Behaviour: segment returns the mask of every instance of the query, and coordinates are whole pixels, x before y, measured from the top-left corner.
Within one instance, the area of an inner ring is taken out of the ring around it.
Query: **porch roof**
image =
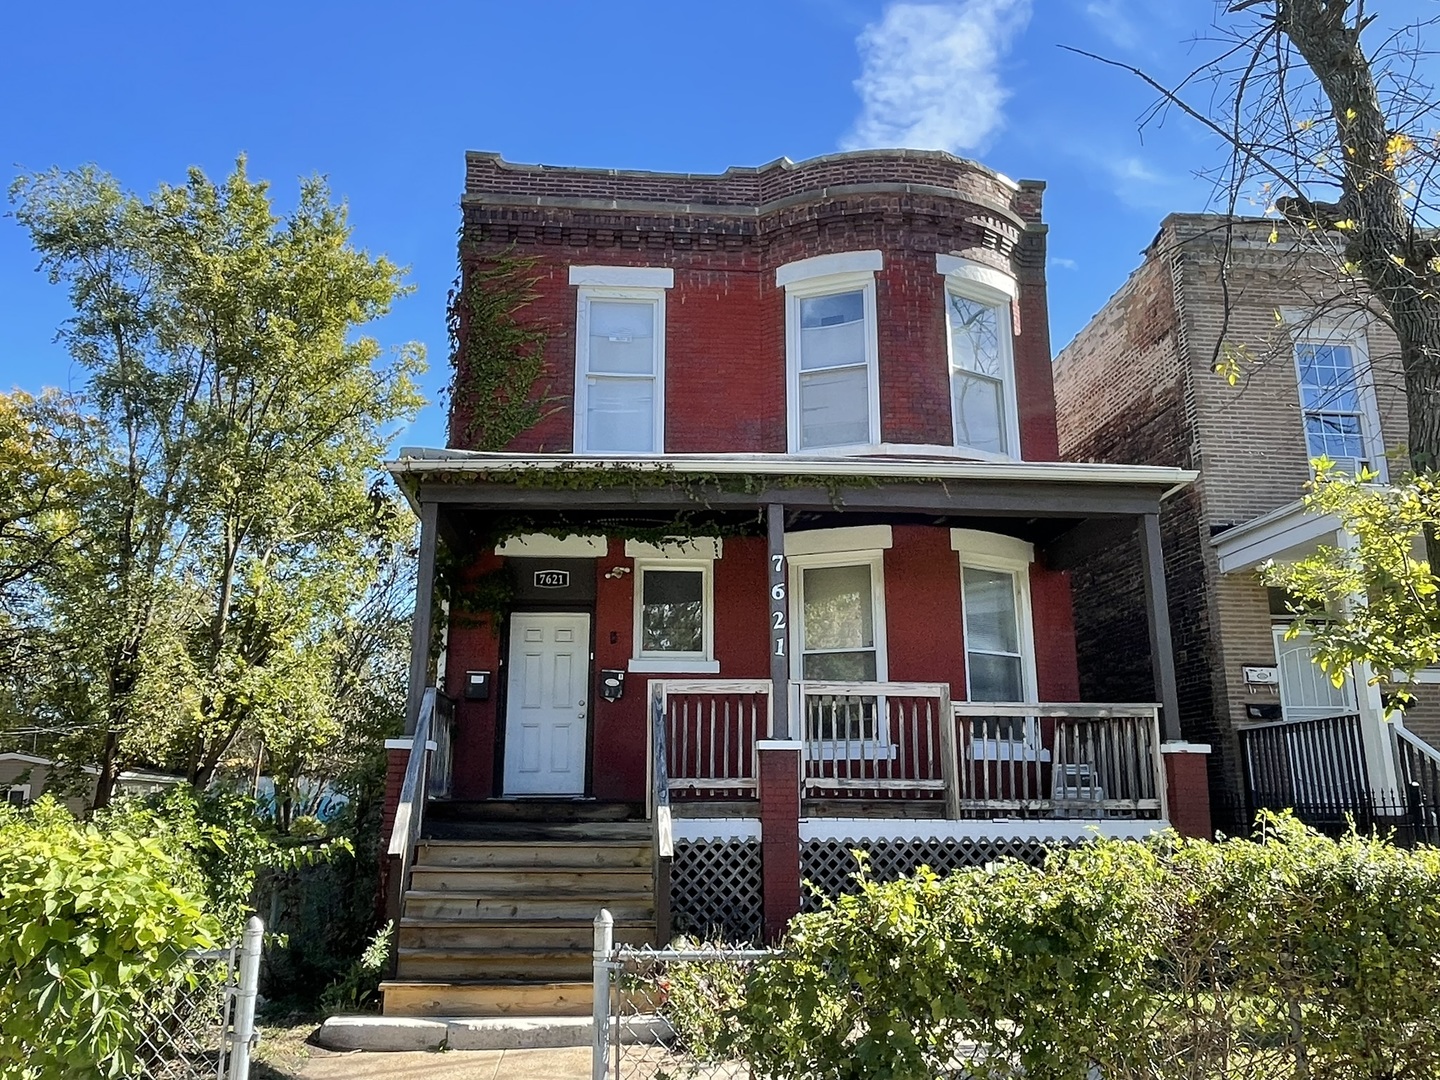
[[[1260,516],[1226,530],[1211,538],[1211,545],[1215,548],[1220,570],[1225,574],[1251,570],[1269,560],[1289,561],[1312,553],[1319,544],[1336,544],[1342,525],[1335,516],[1314,514],[1305,507],[1303,500],[1295,500]]]
[[[1080,463],[968,460],[945,457],[884,456],[842,457],[777,454],[679,454],[612,456],[557,454],[519,454],[408,447],[386,467],[414,502],[469,503],[480,505],[557,505],[557,494],[571,507],[652,504],[679,501],[693,504],[693,497],[657,486],[618,485],[579,489],[561,479],[585,472],[662,472],[680,477],[755,477],[761,482],[738,492],[717,487],[705,493],[710,504],[753,505],[770,502],[799,507],[834,507],[833,481],[845,489],[844,504],[853,509],[973,510],[1001,514],[1127,515],[1155,512],[1161,499],[1196,479],[1195,471],[1164,467]],[[557,486],[513,483],[521,473],[556,475]],[[814,477],[823,484],[796,486],[795,478]],[[861,482],[854,489],[842,483],[849,477]]]

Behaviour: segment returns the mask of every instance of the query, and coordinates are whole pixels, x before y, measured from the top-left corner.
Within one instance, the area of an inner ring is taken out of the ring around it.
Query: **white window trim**
[[[786,289],[787,442],[791,454],[823,452],[837,453],[873,447],[880,442],[880,418],[877,307],[875,273],[883,267],[883,255],[876,250],[818,256],[782,266],[776,270],[776,281]],[[801,448],[800,383],[800,300],[856,290],[863,293],[868,404],[868,438],[863,442],[823,448]]]
[[[843,527],[795,532],[787,532],[784,537],[784,550],[787,557],[792,558],[837,553],[855,553],[867,556],[893,547],[893,530],[889,524],[880,525]]]
[[[872,613],[877,683],[889,682],[884,579],[884,550],[877,548],[865,550],[824,550],[806,554],[793,555],[789,553],[788,536],[786,561],[789,569],[790,659],[791,682],[794,687],[791,704],[792,714],[798,717],[803,739],[804,705],[801,685],[806,681],[803,676],[803,591],[804,569],[868,565],[871,571]],[[854,754],[863,759],[894,757],[897,749],[890,743],[887,728],[875,739],[850,741],[849,747]],[[839,740],[805,740],[809,751],[825,760],[834,760],[847,744]],[[888,525],[817,531],[839,533],[857,533],[869,528],[890,530]],[[887,715],[883,695],[877,695],[877,719]]]
[[[973,701],[971,695],[969,614],[964,595],[963,570],[969,568],[1011,574],[1014,588],[1020,650],[1023,701],[1038,701],[1038,676],[1031,603],[1030,568],[1033,561],[1033,545],[1012,537],[973,530],[953,529],[952,546],[957,552],[960,569],[963,644],[967,702]],[[1038,717],[1027,717],[1023,740],[971,740],[971,755],[980,760],[1014,760],[1018,748],[1025,759],[1047,761],[1050,755],[1041,746]]]
[[[650,289],[668,289],[674,286],[674,272],[672,268],[594,265],[590,266],[571,265],[569,272],[569,285],[576,286],[631,287]]]
[[[1302,444],[1309,461],[1308,439],[1304,431],[1304,408],[1299,348],[1303,345],[1343,345],[1350,349],[1361,419],[1362,433],[1368,455],[1368,466],[1378,477],[1379,482],[1385,482],[1388,474],[1386,452],[1368,351],[1368,339],[1365,320],[1359,316],[1331,320],[1307,318],[1305,312],[1289,309],[1282,314],[1291,330],[1291,358],[1296,380],[1297,399],[1300,403]]]
[[[607,551],[607,541],[604,535],[577,535],[558,537],[545,534],[524,534],[510,537],[500,543],[495,549],[496,555],[516,557],[555,558],[570,557],[603,557]]]
[[[31,795],[31,785],[27,783],[23,784],[15,784],[7,785],[5,789],[7,804],[9,801],[9,795],[15,792],[19,792],[21,797],[20,808],[28,805],[32,802]]]
[[[654,340],[656,349],[653,400],[654,447],[649,453],[660,454],[664,452],[664,423],[666,344],[665,289],[661,287],[607,286],[581,286],[577,291],[576,352],[574,391],[574,422],[573,445],[576,453],[598,456],[634,456],[634,451],[612,451],[591,449],[587,443],[589,308],[591,300],[612,300],[649,301],[655,304]]]
[[[627,666],[629,671],[642,673],[717,674],[721,668],[714,658],[714,559],[703,557],[683,557],[669,553],[662,549],[654,549],[655,553],[635,558],[633,581],[633,656]],[[643,650],[643,575],[650,570],[670,570],[699,571],[702,575],[702,650],[698,652],[673,652],[647,651]],[[627,541],[627,556],[630,552],[631,541]],[[654,546],[637,544],[637,548]]]
[[[1018,297],[1018,286],[1014,279],[995,269],[952,255],[936,255],[936,270],[944,277],[945,347],[947,362],[947,384],[950,395],[953,445],[967,453],[991,460],[1017,460],[1021,457],[1018,398],[1014,353],[1014,327],[1012,306]],[[1003,422],[1007,448],[1003,453],[968,447],[959,441],[960,424],[955,407],[954,383],[957,371],[953,351],[953,332],[949,299],[951,293],[997,309],[1003,333],[997,335],[1001,353]]]
[[[669,537],[659,545],[631,539],[625,541],[625,555],[629,558],[670,558],[715,560],[721,558],[723,551],[723,539],[718,537]]]

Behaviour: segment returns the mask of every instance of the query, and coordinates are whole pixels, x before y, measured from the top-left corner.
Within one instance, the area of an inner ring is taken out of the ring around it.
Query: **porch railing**
[[[952,702],[947,684],[804,681],[793,685],[803,749],[803,792],[816,800],[876,800],[901,806],[927,803],[951,819],[1034,817],[1163,819],[1165,812],[1158,707],[1150,705]],[[668,814],[669,800],[758,798],[755,744],[769,731],[771,708],[769,680],[655,680],[650,683],[653,798]]]
[[[954,756],[949,687],[943,684],[822,682],[811,681],[799,683],[804,749],[804,792],[810,796],[945,799],[948,767]]]
[[[446,798],[450,797],[453,765],[454,703],[447,695],[437,693],[430,737],[434,747],[428,771],[428,790],[430,798]]]
[[[1248,800],[1252,808],[1304,808],[1312,817],[1339,816],[1367,808],[1371,794],[1359,716],[1352,714],[1321,718],[1284,721],[1242,726],[1239,730]]]
[[[1391,724],[1400,784],[1405,794],[1405,801],[1410,824],[1416,831],[1415,839],[1430,843],[1440,842],[1440,753],[1426,741],[1408,730],[1401,721]]]
[[[1163,764],[1157,707],[1153,705],[1119,705],[957,702],[954,706],[958,737],[957,781],[951,796],[951,816],[968,818],[1004,816],[1103,817],[1154,819],[1164,817]]]
[[[650,686],[655,721],[652,741],[657,749],[656,769],[663,765],[671,795],[680,798],[754,798],[759,795],[754,744],[767,737],[771,719],[770,680],[652,680]]]
[[[386,904],[388,917],[398,920],[418,840],[422,832],[424,815],[428,795],[432,737],[436,727],[437,703],[441,698],[434,686],[425,691],[418,714],[398,804],[387,850],[387,889]]]

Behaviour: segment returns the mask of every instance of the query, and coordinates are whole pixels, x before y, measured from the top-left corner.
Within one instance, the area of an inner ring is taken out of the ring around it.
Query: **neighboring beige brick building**
[[[1309,458],[1325,447],[1333,458],[1354,457],[1383,472],[1388,458],[1401,460],[1408,424],[1396,341],[1380,320],[1341,302],[1325,261],[1271,239],[1271,221],[1179,214],[1167,216],[1138,269],[1056,359],[1054,376],[1061,456],[1068,460],[1148,463],[1197,469],[1199,480],[1167,501],[1161,516],[1184,736],[1213,746],[1212,787],[1221,800],[1238,798],[1241,780],[1237,724],[1340,712],[1360,713],[1372,783],[1394,782],[1379,690],[1356,680],[1341,694],[1315,678],[1303,642],[1276,641],[1276,630],[1290,621],[1257,578],[1254,567],[1267,558],[1293,558],[1337,537],[1334,521],[1306,516],[1297,505],[1310,474]],[[1119,549],[1072,575],[1083,693],[1098,700],[1131,700],[1148,685],[1149,670],[1138,564]],[[1440,687],[1421,686],[1405,725],[1435,742],[1440,735]],[[1223,345],[1245,349],[1236,386],[1214,370]],[[1284,685],[1259,683],[1246,667],[1276,670]]]

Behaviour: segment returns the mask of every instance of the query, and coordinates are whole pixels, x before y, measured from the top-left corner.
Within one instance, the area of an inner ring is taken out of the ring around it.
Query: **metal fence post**
[[[608,909],[601,909],[594,920],[592,1031],[592,1080],[606,1080],[608,1071],[610,999],[610,960],[613,947],[613,918]]]
[[[238,987],[235,999],[235,1014],[230,1062],[229,1080],[248,1080],[251,1053],[255,1031],[254,1023],[264,925],[258,917],[253,917],[247,922],[240,953]]]

